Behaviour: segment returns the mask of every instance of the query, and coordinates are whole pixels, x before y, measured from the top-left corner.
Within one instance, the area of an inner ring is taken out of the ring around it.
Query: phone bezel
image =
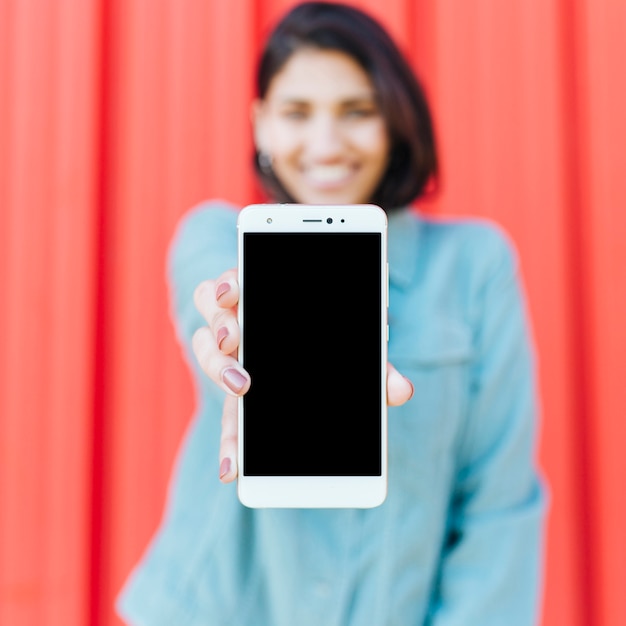
[[[243,422],[243,398],[239,398],[238,415],[239,437],[238,446],[239,472],[237,489],[239,499],[244,505],[254,508],[370,508],[383,504],[387,493],[387,414],[386,393],[388,324],[387,319],[388,293],[387,236],[387,216],[379,206],[369,204],[349,205],[253,204],[241,209],[238,218],[238,257],[240,296],[238,311],[239,323],[243,326],[244,295],[243,256],[243,237],[246,232],[342,233],[375,232],[381,235],[380,275],[381,279],[381,327],[380,331],[381,343],[381,404],[380,408],[381,424],[381,474],[374,476],[246,476],[243,472],[243,444],[245,436]],[[239,355],[239,361],[243,362],[244,342],[242,331]]]

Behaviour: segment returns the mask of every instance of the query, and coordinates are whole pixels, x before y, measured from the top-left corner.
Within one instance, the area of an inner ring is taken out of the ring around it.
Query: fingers
[[[244,394],[250,386],[250,377],[237,361],[236,356],[240,338],[239,326],[237,320],[237,309],[239,298],[239,288],[236,269],[232,269],[222,274],[219,278],[202,282],[194,291],[194,303],[208,325],[200,328],[193,334],[192,347],[197,360],[204,373],[227,392],[223,407],[219,460],[219,478],[224,483],[229,483],[236,479],[238,471],[237,464],[238,401],[236,396]]]
[[[237,280],[236,270],[229,270],[215,280],[208,280],[199,284],[194,293],[194,302],[198,310],[202,314],[215,337],[218,347],[222,353],[229,354],[237,350],[240,337],[237,320],[237,306],[239,298],[239,288]]]
[[[220,455],[219,478],[224,483],[229,483],[236,479],[238,473],[237,460],[238,424],[238,402],[237,398],[231,396],[227,396],[224,402],[222,420],[222,431],[220,445]]]
[[[233,354],[225,355],[220,351],[212,331],[207,327],[202,327],[195,332],[192,339],[192,347],[197,360],[204,373],[230,395],[238,396],[243,394],[249,389],[250,383],[249,375],[240,365]]]
[[[215,280],[207,280],[200,284],[194,292],[194,301],[199,311],[207,321],[208,325],[197,330],[192,339],[192,348],[200,366],[205,374],[229,394],[240,395],[246,392],[251,384],[249,376],[237,361],[236,355],[240,339],[240,333],[236,315],[239,293],[236,270],[229,270]]]
[[[211,305],[213,301],[218,304],[220,308],[231,308],[237,305],[239,297],[239,287],[237,277],[237,270],[233,268],[225,272],[216,279],[205,281],[198,286],[194,295],[196,303],[200,311],[209,322],[209,317],[202,308],[204,304]],[[195,298],[202,294],[211,296],[209,300],[200,302]]]
[[[387,387],[387,398],[389,406],[399,406],[410,400],[414,392],[414,387],[410,380],[401,374],[388,362]]]

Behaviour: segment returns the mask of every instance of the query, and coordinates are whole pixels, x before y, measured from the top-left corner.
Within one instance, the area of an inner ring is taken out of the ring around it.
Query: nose
[[[339,122],[334,116],[326,114],[318,114],[311,122],[307,138],[307,146],[309,154],[312,158],[323,160],[331,159],[341,154],[344,142]]]

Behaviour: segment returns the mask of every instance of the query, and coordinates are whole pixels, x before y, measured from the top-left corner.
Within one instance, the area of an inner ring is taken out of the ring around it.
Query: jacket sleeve
[[[194,290],[202,280],[216,278],[223,272],[237,265],[237,209],[224,203],[211,202],[194,207],[180,220],[168,252],[167,267],[167,278],[170,294],[170,314],[185,357],[199,382],[209,384],[209,378],[201,373],[191,349],[191,340],[195,331],[206,323],[195,307],[193,299]]]
[[[474,255],[482,258],[486,248],[488,259],[481,271],[484,278],[476,282],[472,299],[475,354],[471,367],[468,415],[460,439],[456,481],[452,499],[446,543],[443,550],[436,597],[429,623],[435,626],[531,626],[539,623],[542,581],[543,529],[545,506],[544,488],[536,468],[535,451],[538,408],[533,347],[526,316],[525,304],[514,251],[507,239],[496,230],[488,229],[487,244],[481,242],[481,252]]]

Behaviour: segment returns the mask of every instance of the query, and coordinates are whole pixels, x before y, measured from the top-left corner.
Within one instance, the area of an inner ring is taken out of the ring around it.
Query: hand
[[[227,393],[224,403],[222,418],[222,429],[220,447],[220,480],[225,483],[233,481],[237,476],[237,449],[238,419],[237,412],[238,404],[237,397],[245,394],[250,386],[250,376],[237,361],[237,351],[240,339],[240,331],[237,319],[237,309],[239,298],[239,288],[236,269],[230,269],[215,280],[207,280],[198,285],[194,293],[194,301],[197,308],[209,324],[197,330],[191,340],[194,353],[202,370]],[[387,390],[387,401],[390,406],[398,406],[408,401],[413,396],[413,384],[388,363]]]

